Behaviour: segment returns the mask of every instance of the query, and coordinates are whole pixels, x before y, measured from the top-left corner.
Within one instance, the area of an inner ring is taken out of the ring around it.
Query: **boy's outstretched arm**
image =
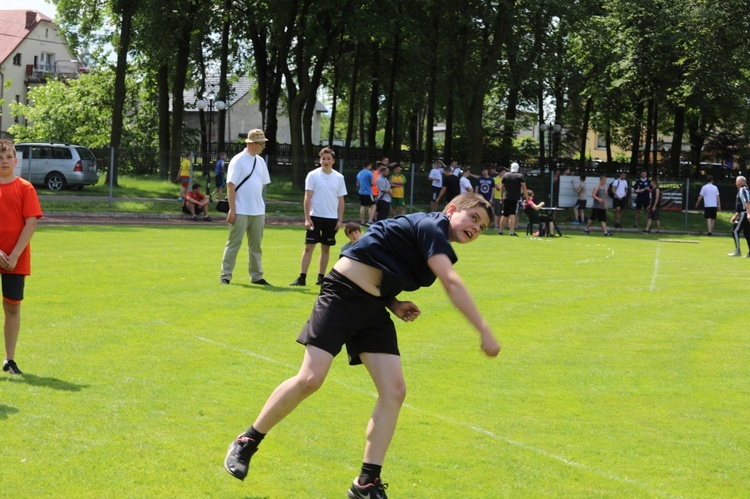
[[[499,354],[501,347],[478,310],[465,285],[455,270],[448,256],[443,254],[437,254],[429,258],[427,262],[430,268],[440,281],[444,287],[451,300],[459,310],[474,326],[480,334],[482,350],[489,356],[494,357]]]

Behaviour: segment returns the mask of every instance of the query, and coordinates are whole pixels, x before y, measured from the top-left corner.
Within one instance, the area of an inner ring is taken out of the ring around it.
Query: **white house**
[[[58,28],[49,17],[35,10],[0,10],[0,101],[5,100],[0,109],[0,137],[9,137],[7,129],[24,118],[11,116],[9,103],[13,101],[27,103],[28,88],[46,83],[47,78],[76,78],[79,72],[86,71],[71,54],[64,39],[59,35]]]
[[[262,118],[258,103],[252,96],[253,82],[249,77],[240,77],[237,82],[231,84],[230,97],[221,99],[226,103],[226,125],[224,138],[226,143],[233,143],[239,140],[243,142],[245,134],[251,129],[262,128]],[[195,90],[186,90],[184,94],[185,109],[183,118],[183,122],[190,128],[199,129],[199,114],[196,104],[200,97],[218,99],[219,77],[207,77],[207,95],[199,96]],[[284,104],[280,103],[278,117],[277,143],[286,144],[291,143],[291,137],[289,121]],[[327,111],[324,105],[316,100],[316,106],[313,121],[312,137],[314,144],[320,144],[320,128],[321,114]],[[214,106],[211,128],[211,142],[218,142],[218,112]]]

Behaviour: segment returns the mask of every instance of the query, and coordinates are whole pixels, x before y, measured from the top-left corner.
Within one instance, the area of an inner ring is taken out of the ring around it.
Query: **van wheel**
[[[65,188],[66,184],[65,178],[61,173],[54,172],[47,175],[45,179],[45,186],[50,190],[55,191],[59,191]]]

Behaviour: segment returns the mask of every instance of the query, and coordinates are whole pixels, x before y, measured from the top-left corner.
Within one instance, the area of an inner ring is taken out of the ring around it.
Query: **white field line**
[[[406,402],[403,407],[425,415],[454,425],[459,426],[504,442],[508,444],[537,454],[550,459],[558,461],[568,466],[588,472],[610,480],[636,486],[658,496],[673,497],[668,494],[651,489],[647,484],[626,477],[622,477],[612,473],[596,469],[549,452],[543,449],[520,442],[467,422],[454,419],[420,409]],[[288,368],[295,373],[299,366],[283,363],[266,356],[244,349],[233,347],[227,344],[199,336],[198,340],[218,346],[280,366]],[[333,382],[348,389],[357,393],[358,389],[339,380],[328,378],[326,382]],[[377,393],[371,391],[370,396],[377,399]]]
[[[659,271],[659,260],[660,250],[661,244],[657,243],[655,256],[654,261],[654,269],[649,290],[652,292],[655,290],[655,285],[656,281]]]
[[[602,257],[598,257],[584,260],[579,260],[572,263],[574,264],[585,264],[601,260],[605,260],[614,257],[615,253],[614,249],[610,248],[608,248],[610,253]]]

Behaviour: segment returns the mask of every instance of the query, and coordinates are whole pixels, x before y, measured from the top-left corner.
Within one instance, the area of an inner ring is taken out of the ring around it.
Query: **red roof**
[[[4,64],[9,57],[15,52],[17,48],[30,33],[42,22],[52,22],[52,19],[38,11],[37,10],[0,10],[0,65]],[[36,15],[35,21],[28,29],[26,26],[26,16],[27,12],[34,12]]]

